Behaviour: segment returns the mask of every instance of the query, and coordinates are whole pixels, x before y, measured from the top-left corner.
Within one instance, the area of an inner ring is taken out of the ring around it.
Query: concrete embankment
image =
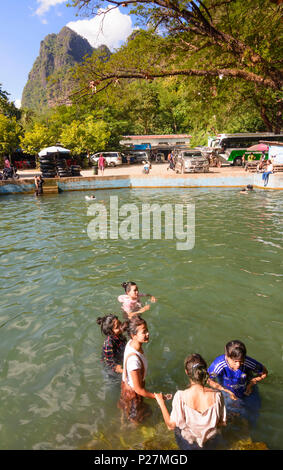
[[[52,194],[65,191],[86,190],[116,189],[127,188],[242,188],[251,183],[256,188],[272,190],[283,190],[283,173],[273,174],[269,176],[269,180],[266,188],[264,186],[261,174],[250,173],[240,169],[229,168],[217,169],[213,169],[208,173],[177,175],[173,172],[168,174],[163,167],[154,167],[152,172],[148,175],[142,174],[140,166],[133,168],[115,168],[110,171],[106,171],[104,176],[91,176],[91,170],[82,171],[82,177],[74,177],[45,179],[44,190],[44,194]],[[34,192],[34,184],[33,177],[28,174],[23,174],[19,180],[0,181],[0,195],[13,194],[29,194]]]

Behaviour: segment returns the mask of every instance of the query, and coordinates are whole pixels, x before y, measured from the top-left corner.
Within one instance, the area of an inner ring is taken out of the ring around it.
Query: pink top
[[[99,166],[102,167],[103,166],[104,168],[105,162],[105,158],[102,156],[100,156],[98,162]]]
[[[147,295],[145,294],[139,293],[138,297],[136,300],[132,300],[127,294],[123,295],[121,295],[118,297],[118,301],[122,303],[122,305],[121,307],[127,314],[132,313],[139,310],[142,306],[140,302],[140,297],[143,297]]]
[[[183,398],[184,391],[177,391],[173,398],[172,407],[172,411],[169,419],[177,424],[176,425],[181,431],[182,437],[188,441],[190,445],[195,442],[202,448],[206,441],[214,436],[218,433],[218,426],[226,422],[226,410],[221,392],[215,392],[215,403],[212,405],[203,412],[199,412],[186,404]]]

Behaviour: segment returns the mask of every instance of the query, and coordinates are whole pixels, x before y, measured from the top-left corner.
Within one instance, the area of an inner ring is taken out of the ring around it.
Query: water
[[[141,448],[170,448],[175,438],[165,427],[157,404],[150,400],[154,415],[143,425],[134,430],[121,422],[120,413],[116,406],[119,395],[119,384],[111,383],[103,374],[99,360],[103,339],[95,318],[108,313],[120,313],[117,296],[122,293],[121,283],[126,280],[136,280],[141,291],[155,295],[159,299],[145,315],[150,333],[150,341],[146,348],[149,365],[147,388],[152,391],[174,392],[187,384],[182,361],[190,352],[199,352],[209,363],[223,351],[226,341],[238,338],[245,343],[249,354],[267,366],[270,376],[259,386],[262,402],[260,418],[253,439],[265,442],[270,449],[282,449],[283,419],[278,410],[282,408],[282,337],[283,329],[282,306],[282,192],[255,191],[247,195],[240,195],[238,190],[171,189],[165,190],[142,190],[98,191],[97,200],[109,207],[109,196],[118,195],[120,204],[135,203],[140,207],[142,203],[194,203],[196,215],[196,242],[193,251],[176,251],[176,240],[107,240],[91,241],[87,235],[87,226],[91,219],[87,214],[86,192],[71,192],[36,199],[32,196],[5,196],[0,199],[0,248],[1,270],[0,303],[0,440],[2,449],[67,449],[90,448],[106,449]],[[224,431],[230,440],[243,438],[244,430],[232,424]]]

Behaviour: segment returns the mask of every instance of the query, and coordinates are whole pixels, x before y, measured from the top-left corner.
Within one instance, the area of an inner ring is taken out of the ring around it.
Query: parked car
[[[90,160],[93,162],[98,162],[99,156],[102,154],[104,157],[106,161],[107,166],[112,166],[114,167],[123,163],[123,154],[119,152],[99,152],[92,155],[91,154]]]
[[[149,161],[150,159],[150,153],[146,151],[134,151],[130,152],[131,159],[136,163],[143,163],[143,161]]]
[[[156,163],[161,163],[165,162],[165,157],[164,153],[160,152],[156,154],[156,158],[155,159]]]
[[[203,156],[200,150],[196,149],[192,149],[188,150],[183,150],[178,152],[175,158],[175,169],[176,173],[183,173],[188,172],[192,173],[199,172],[209,172],[209,163],[207,157]]]

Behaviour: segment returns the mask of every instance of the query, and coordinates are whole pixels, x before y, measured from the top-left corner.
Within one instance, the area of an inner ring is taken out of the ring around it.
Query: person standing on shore
[[[102,177],[104,174],[105,165],[106,161],[102,153],[101,153],[98,160],[98,166],[101,172]]]
[[[43,194],[43,187],[44,181],[41,175],[37,176],[36,175],[34,179],[35,185],[35,195],[38,196]]]
[[[168,159],[169,165],[167,168],[167,172],[170,169],[174,170],[175,169],[174,156],[172,152],[171,151],[168,155]]]

